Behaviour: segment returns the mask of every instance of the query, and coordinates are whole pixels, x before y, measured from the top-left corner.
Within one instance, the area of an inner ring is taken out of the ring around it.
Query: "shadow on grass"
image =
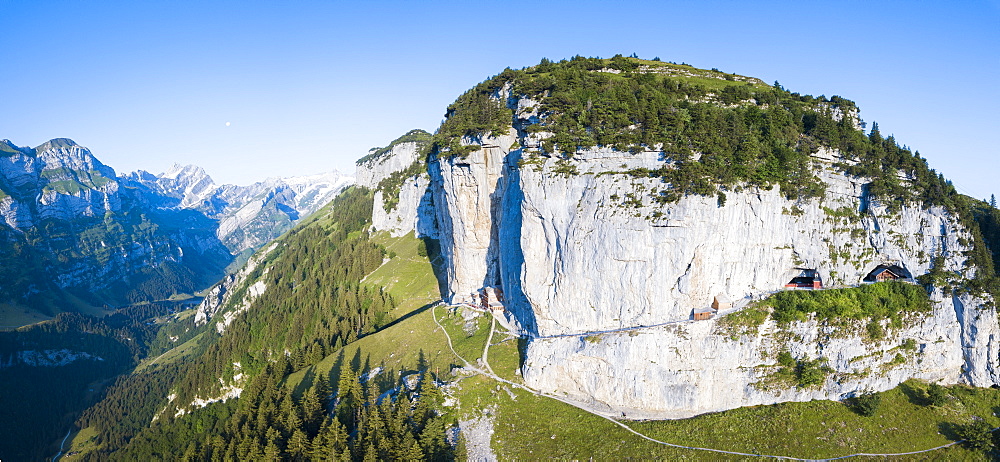
[[[922,406],[926,406],[931,404],[924,390],[915,386],[908,381],[900,384],[899,388],[911,404]]]
[[[438,303],[437,301],[430,303],[426,304],[398,318],[374,331],[370,333],[365,335],[366,336],[373,335],[379,332],[381,332],[398,324],[412,317],[422,313],[426,311]]]
[[[954,423],[948,422],[939,422],[938,425],[939,433],[948,439],[952,441],[957,441],[962,439],[958,432],[958,425]]]
[[[293,394],[298,397],[302,397],[307,389],[308,389],[312,386],[316,376],[314,369],[311,367],[306,370],[306,371],[302,379],[296,386],[293,391]]]

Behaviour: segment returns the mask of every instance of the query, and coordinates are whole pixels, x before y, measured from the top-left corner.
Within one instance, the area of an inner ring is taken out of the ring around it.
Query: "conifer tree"
[[[447,460],[448,445],[445,439],[445,427],[443,421],[440,417],[435,417],[430,419],[420,435],[420,444],[428,459],[433,460]]]
[[[440,390],[435,383],[430,373],[423,373],[421,378],[418,390],[419,395],[416,408],[414,411],[414,420],[417,424],[418,430],[422,430],[428,419],[435,416],[440,404],[443,400],[443,396]]]
[[[349,436],[344,426],[337,419],[331,419],[329,429],[330,427],[330,438],[332,442],[332,445],[335,450],[342,451],[348,448],[348,440]]]
[[[406,432],[402,440],[400,459],[405,460],[425,460],[426,456],[423,449],[410,432]]]
[[[341,370],[341,375],[338,384],[338,397],[340,401],[338,408],[338,415],[342,423],[349,429],[353,429],[357,427],[359,417],[362,406],[362,393],[360,384],[355,373],[349,365],[345,364]]]
[[[184,462],[192,462],[198,460],[197,454],[197,450],[196,446],[194,442],[190,442],[187,447],[181,459]]]
[[[460,431],[457,435],[457,441],[455,442],[454,455],[454,460],[467,460],[468,456],[467,445],[465,437]]]
[[[294,399],[290,393],[282,400],[280,407],[279,414],[283,420],[282,424],[285,431],[285,435],[289,436],[296,430],[303,429],[303,420],[300,415],[299,406],[296,405]]]
[[[270,440],[264,450],[263,456],[259,460],[263,460],[269,462],[278,462],[282,460],[282,451],[278,446],[276,440]],[[252,460],[256,460],[258,459],[250,459]]]
[[[302,461],[307,460],[311,447],[309,439],[301,429],[296,429],[292,434],[288,442],[288,454],[291,459],[295,461]]]
[[[379,460],[377,456],[377,451],[373,443],[369,443],[366,447],[363,457],[363,462],[375,462]]]
[[[306,433],[310,435],[315,435],[323,421],[324,413],[324,407],[319,383],[325,383],[325,379],[317,378],[314,382],[312,387],[306,392],[302,402],[302,409],[303,427]]]
[[[330,426],[331,422],[330,419],[325,419],[319,429],[312,443],[310,450],[310,456],[312,460],[321,461],[333,458],[337,453],[333,446],[333,434]]]
[[[370,404],[364,407],[367,415],[364,421],[362,437],[362,443],[372,445],[376,448],[382,448],[388,440],[386,433],[386,429],[385,422],[377,406]]]
[[[429,394],[434,385],[428,386],[427,383],[429,381],[427,373],[421,373],[417,391],[418,393],[415,406],[412,415],[413,424],[417,432],[422,431],[427,422],[427,420],[433,413]]]
[[[263,457],[263,450],[255,440],[251,439],[244,440],[248,443],[247,452],[244,453],[240,452],[245,455],[243,455],[242,460],[261,460]]]

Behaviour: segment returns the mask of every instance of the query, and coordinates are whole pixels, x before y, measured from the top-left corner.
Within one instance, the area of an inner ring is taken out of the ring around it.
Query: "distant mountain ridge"
[[[199,166],[174,164],[169,170],[157,175],[141,170],[122,176],[123,180],[130,186],[147,189],[149,197],[156,199],[150,204],[160,209],[189,209],[198,211],[220,222],[216,235],[233,254],[255,249],[289,228],[298,220],[314,212],[327,203],[343,189],[353,183],[353,178],[334,171],[314,175],[283,178],[271,178],[245,186],[227,184],[219,185]]]
[[[0,325],[19,325],[20,310],[47,315],[102,306],[160,299],[206,287],[220,278],[231,263],[242,263],[243,257],[291,227],[295,222],[320,208],[354,180],[336,172],[293,178],[273,178],[247,186],[217,185],[201,167],[176,165],[158,176],[142,170],[121,176],[98,160],[88,149],[67,138],[56,138],[34,148],[18,146],[8,140],[0,141],[0,275],[7,282],[0,289]]]

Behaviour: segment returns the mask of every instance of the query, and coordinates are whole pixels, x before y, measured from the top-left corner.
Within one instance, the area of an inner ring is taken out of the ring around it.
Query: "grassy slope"
[[[756,78],[734,74],[729,74],[720,71],[701,69],[685,64],[679,64],[635,58],[626,58],[627,60],[657,71],[672,78],[688,81],[693,84],[699,84],[712,91],[718,91],[733,85],[750,85],[757,89],[767,89],[770,85]],[[607,64],[611,64],[611,59],[605,59]]]
[[[954,425],[967,423],[974,415],[984,417],[993,427],[1000,424],[994,413],[1000,398],[1000,390],[950,386],[951,400],[941,407],[925,405],[921,399],[925,384],[911,381],[882,395],[882,403],[875,417],[861,417],[837,401],[818,401],[749,407],[682,420],[627,422],[632,428],[653,438],[672,443],[742,452],[809,458],[828,458],[860,452],[879,453],[908,452],[947,444],[955,439]],[[659,458],[725,459],[723,454],[667,447],[641,439],[608,421],[556,400],[532,395],[522,390],[507,391],[485,376],[462,381],[463,411],[468,412],[497,404],[493,449],[501,459],[524,459],[547,457],[580,459]],[[971,460],[985,459],[982,453],[952,447],[926,454],[927,459]],[[499,361],[510,363],[517,357],[516,347],[494,348],[490,350],[491,365],[500,374]]]
[[[53,318],[22,306],[8,303],[0,303],[0,330],[8,330],[50,319]]]
[[[428,362],[444,370],[454,360],[431,316],[430,305],[440,299],[437,282],[428,259],[417,254],[418,241],[412,234],[399,238],[392,238],[384,233],[373,237],[374,241],[384,246],[396,255],[368,276],[362,283],[375,287],[384,287],[399,304],[391,316],[398,320],[375,334],[364,337],[329,356],[314,366],[292,375],[287,382],[289,387],[298,387],[304,377],[320,374],[332,374],[335,382],[339,375],[341,356],[347,361],[359,356],[363,364],[367,361],[372,367],[381,366],[388,370],[413,370],[417,365],[419,353],[423,351]]]
[[[433,320],[435,315],[451,336],[456,352],[473,364],[481,357],[491,324],[485,315],[467,323],[459,312],[450,312],[443,307],[427,308],[438,299],[437,283],[427,259],[416,254],[417,240],[412,237],[394,238],[378,236],[379,242],[398,254],[364,280],[368,284],[385,286],[401,303],[396,315],[400,321],[355,342],[311,367],[292,375],[285,386],[301,389],[305,378],[331,374],[335,385],[341,362],[358,358],[370,367],[383,366],[388,373],[415,371],[421,350],[431,370],[441,378],[458,382],[453,392],[459,403],[445,413],[449,418],[460,419],[480,415],[486,408],[493,408],[495,428],[491,447],[500,459],[570,458],[577,459],[667,458],[672,459],[727,459],[721,454],[673,448],[646,441],[607,421],[563,402],[506,386],[484,376],[452,376],[451,366],[463,363],[449,351],[445,335]],[[921,383],[911,382],[883,394],[882,404],[876,417],[860,417],[839,402],[819,401],[750,407],[674,421],[628,422],[631,427],[654,438],[678,444],[747,452],[813,458],[839,456],[857,452],[902,452],[929,448],[950,442],[954,436],[954,424],[967,422],[975,414],[995,425],[1000,424],[993,411],[1000,400],[1000,390],[950,387],[951,401],[942,407],[920,405]],[[496,333],[488,356],[493,370],[500,376],[520,383],[518,341]],[[912,459],[985,460],[984,454],[955,446]],[[71,451],[87,451],[92,436],[87,428],[73,437]]]
[[[445,337],[431,316],[435,314],[453,340],[456,352],[473,364],[481,357],[490,324],[485,315],[470,323],[476,328],[473,336],[459,313],[450,313],[442,307],[420,310],[422,306],[437,300],[436,283],[426,258],[416,256],[416,240],[411,236],[395,239],[382,236],[379,240],[398,255],[367,278],[365,283],[384,284],[402,303],[400,309],[418,313],[344,348],[343,362],[357,356],[372,367],[382,365],[387,371],[415,369],[418,352],[423,350],[431,368],[443,378],[459,379],[456,396],[460,400],[451,417],[462,418],[480,414],[485,408],[496,405],[493,450],[502,459],[528,459],[546,457],[582,459],[659,458],[722,459],[721,454],[666,447],[642,439],[604,419],[554,399],[536,396],[481,376],[460,378],[450,375],[450,366],[462,363],[448,348]],[[951,401],[940,407],[922,405],[919,397],[925,384],[911,382],[883,394],[879,415],[869,418],[858,415],[839,402],[819,401],[750,407],[674,421],[628,422],[633,429],[667,442],[745,452],[817,458],[839,456],[857,452],[903,452],[929,448],[953,441],[955,423],[966,423],[974,414],[987,419],[992,425],[1000,425],[993,408],[1000,402],[1000,390],[950,387]],[[518,382],[519,355],[517,341],[496,333],[489,354],[491,367],[498,375]],[[329,356],[314,368],[294,375],[287,385],[295,387],[308,374],[338,372],[341,355]],[[957,446],[911,458],[985,459],[984,455]]]
[[[157,364],[161,365],[171,363],[186,358],[195,351],[199,343],[205,334],[201,333],[156,357],[143,359],[140,364],[135,367],[133,372],[138,373],[143,371],[152,366]]]
[[[417,247],[420,241],[414,238],[412,232],[406,236],[399,238],[390,238],[388,233],[382,232],[373,237],[373,241],[384,246],[390,254],[395,251],[396,256],[384,264],[364,279],[363,283],[376,287],[380,286],[389,291],[398,304],[393,317],[398,318],[425,304],[439,299],[438,286],[427,257],[422,257],[417,254]]]

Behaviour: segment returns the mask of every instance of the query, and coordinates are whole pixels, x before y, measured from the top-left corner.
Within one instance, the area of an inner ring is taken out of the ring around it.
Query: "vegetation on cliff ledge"
[[[545,153],[571,158],[576,151],[602,145],[621,151],[660,150],[666,154],[663,168],[639,173],[663,178],[665,187],[658,194],[668,203],[686,194],[714,195],[718,190],[743,185],[766,187],[779,185],[789,198],[822,196],[822,185],[810,172],[810,155],[825,147],[842,151],[849,172],[874,178],[871,193],[879,197],[914,199],[945,206],[955,189],[932,170],[921,157],[898,145],[892,136],[882,137],[876,125],[867,137],[858,127],[856,103],[841,97],[813,96],[790,92],[777,83],[768,85],[757,79],[670,63],[617,56],[610,59],[576,57],[558,62],[543,60],[539,65],[519,70],[508,69],[463,94],[449,107],[435,140],[437,149],[461,155],[477,146],[461,146],[460,139],[474,140],[490,133],[504,132],[511,125],[522,130],[522,134],[551,133],[541,144]],[[517,121],[517,102],[524,97],[538,103],[520,111],[534,111],[525,124]],[[902,184],[895,173],[901,169],[917,188]]]
[[[972,234],[969,267],[977,268],[973,277],[954,277],[953,286],[974,293],[1000,294],[1000,286],[993,270],[998,246],[996,239],[988,247],[979,228],[990,218],[978,203],[958,194],[951,182],[929,167],[925,159],[880,131],[876,123],[866,135],[855,104],[846,98],[804,95],[753,78],[659,61],[618,56],[608,59],[576,57],[556,62],[545,59],[538,65],[517,70],[508,69],[474,87],[451,104],[429,150],[429,154],[463,156],[479,148],[478,141],[491,134],[505,133],[513,126],[521,136],[538,141],[539,146],[518,148],[570,161],[576,152],[595,146],[633,152],[652,150],[664,153],[660,168],[642,168],[620,173],[662,179],[662,186],[649,192],[658,203],[672,203],[687,195],[718,196],[722,205],[725,191],[750,187],[769,189],[776,185],[792,201],[824,196],[825,184],[813,174],[813,157],[821,151],[841,153],[832,158],[835,167],[847,174],[870,179],[867,196],[894,211],[906,204],[943,207],[955,213]]]
[[[903,318],[906,313],[930,311],[931,304],[926,291],[919,286],[902,282],[888,281],[851,288],[810,291],[785,291],[777,293],[760,303],[773,309],[772,316],[780,325],[795,321],[805,321],[812,315],[821,320],[849,319],[864,320],[881,320],[888,319],[894,327],[901,327]]]
[[[723,317],[719,321],[719,328],[734,338],[744,334],[756,335],[757,330],[769,317],[783,327],[792,322],[801,322],[813,319],[828,325],[850,326],[864,324],[868,337],[879,340],[885,336],[883,325],[897,329],[902,327],[908,314],[929,312],[932,307],[927,291],[922,286],[896,281],[888,281],[849,288],[818,290],[795,290],[779,292],[747,308]]]
[[[413,129],[391,142],[386,147],[372,148],[369,154],[357,160],[355,164],[360,165],[369,163],[382,157],[392,151],[394,147],[400,144],[410,142],[418,144],[418,148],[422,148],[431,142],[432,136],[431,134],[421,129]]]

